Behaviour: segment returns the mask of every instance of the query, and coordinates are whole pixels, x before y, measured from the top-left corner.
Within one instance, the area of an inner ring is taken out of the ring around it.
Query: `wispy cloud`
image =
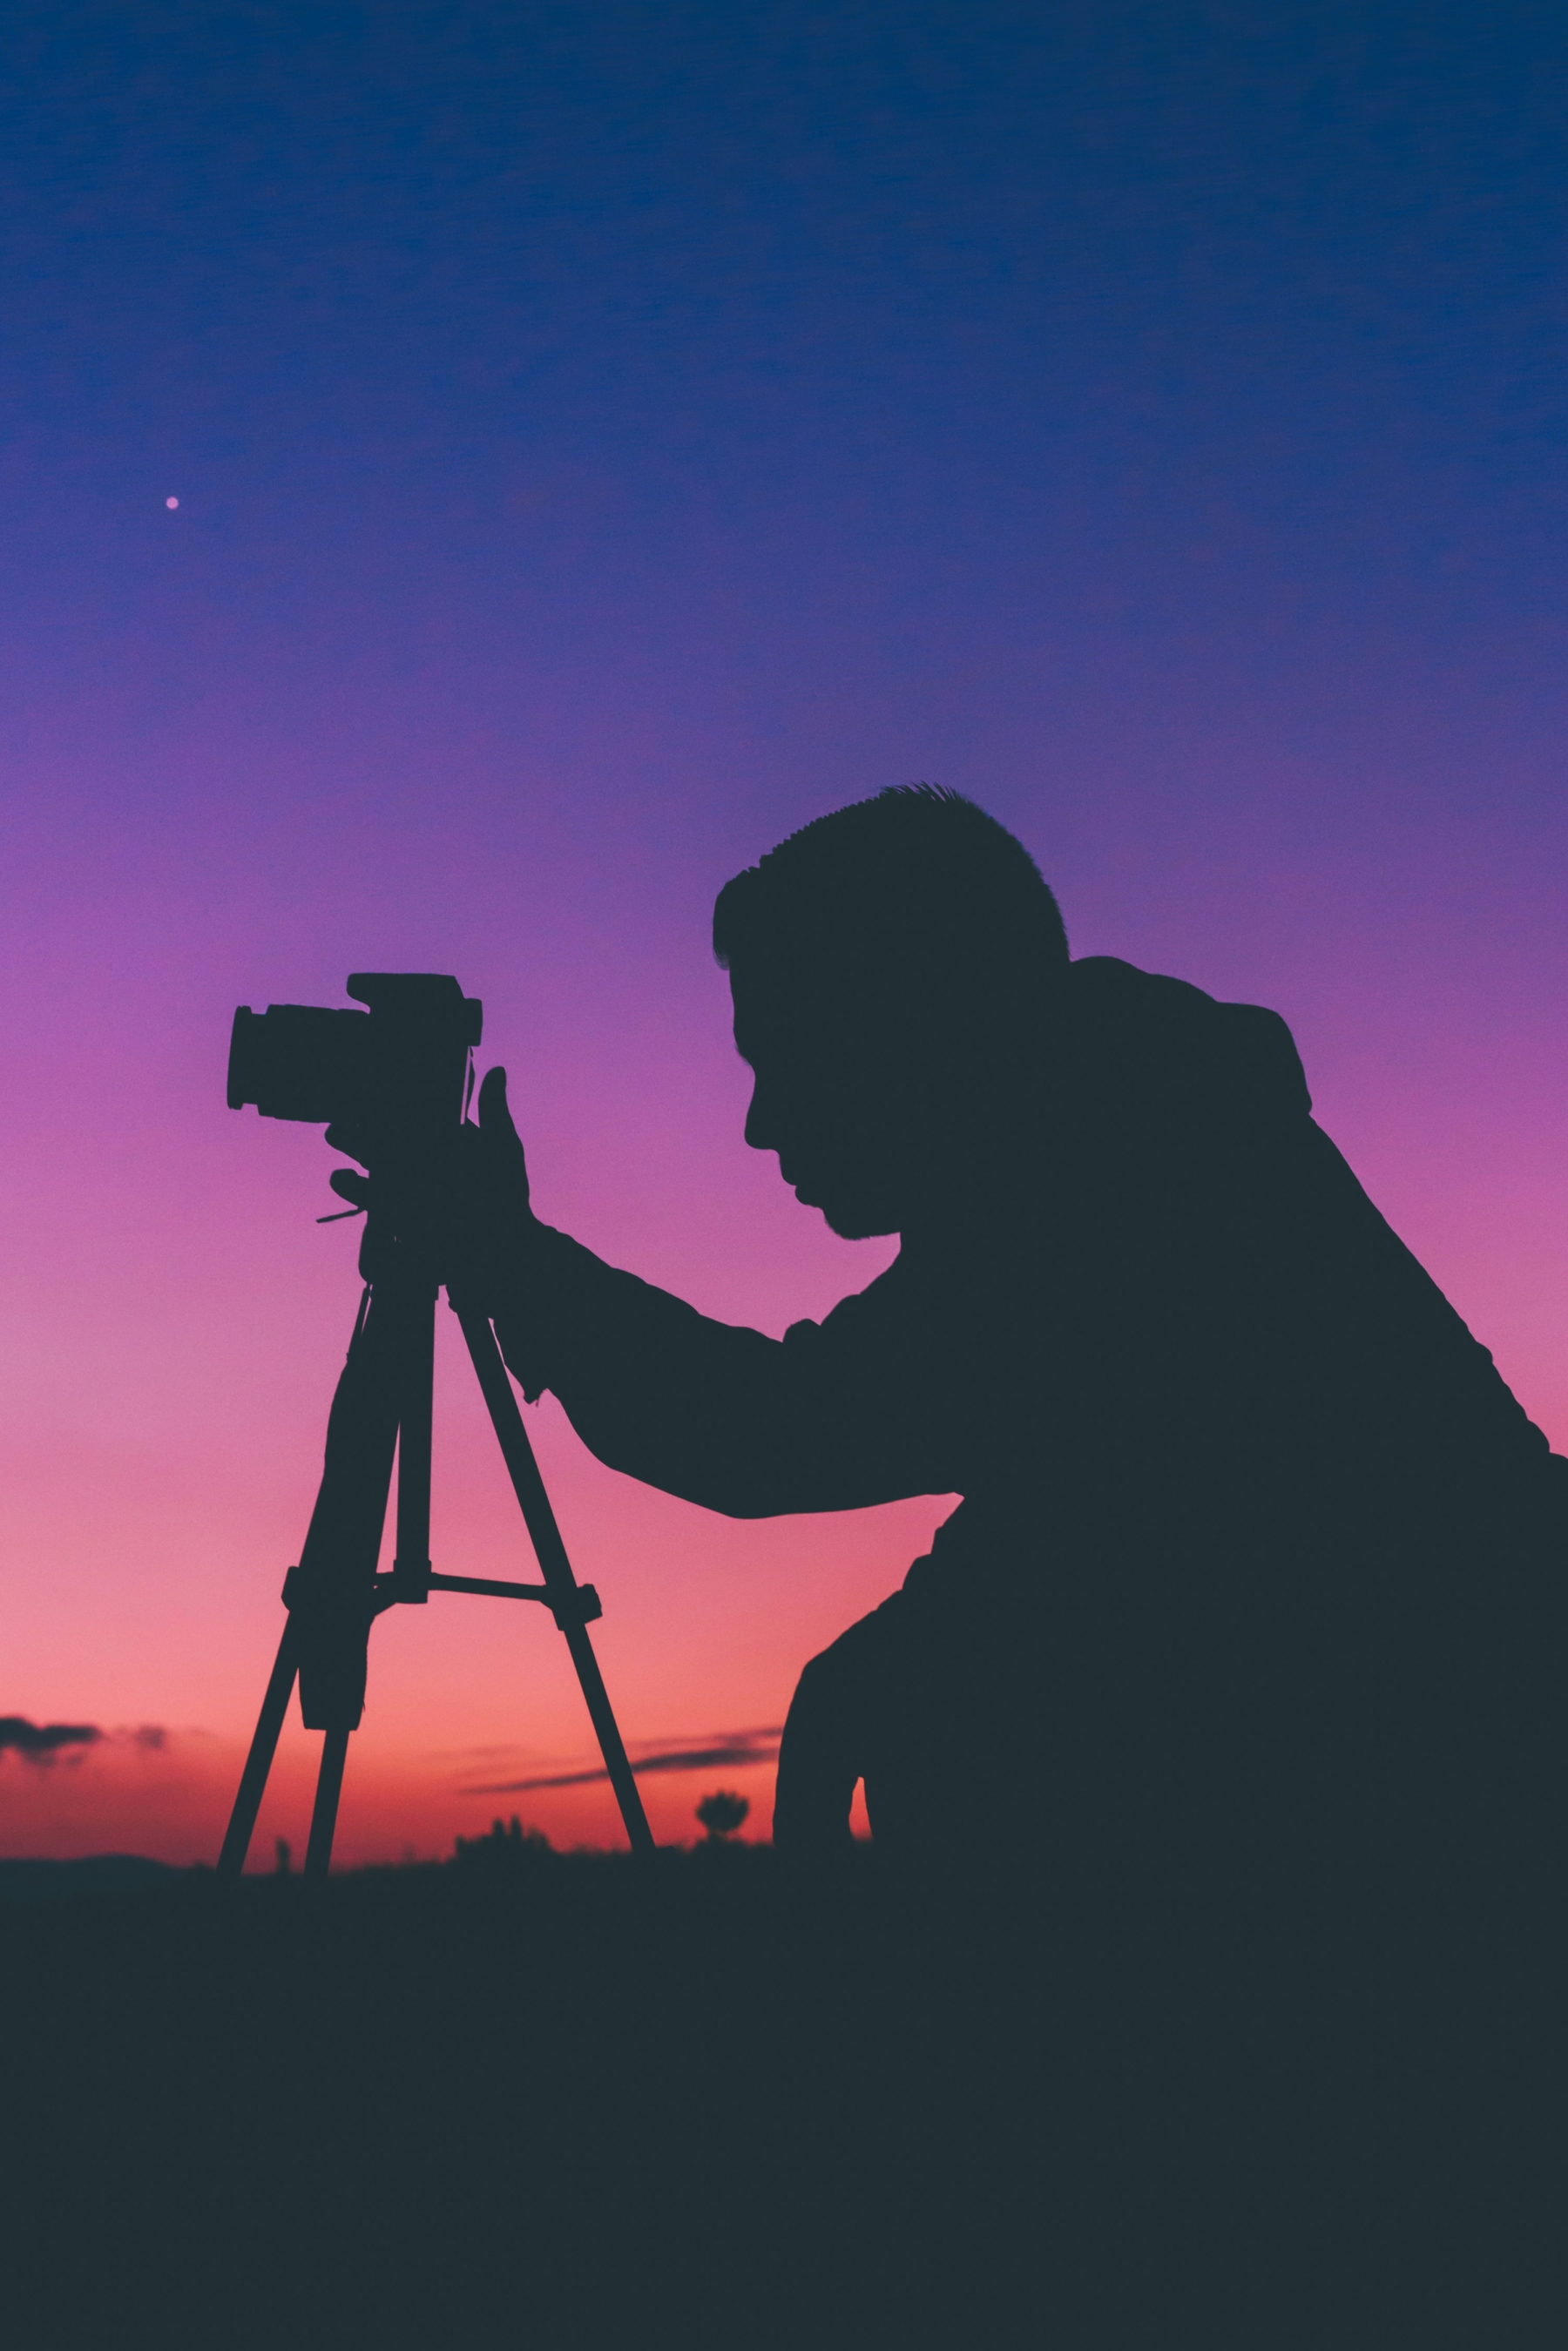
[[[35,1724],[24,1717],[0,1717],[0,1754],[9,1748],[35,1765],[50,1765],[59,1757],[71,1765],[80,1762],[88,1749],[105,1744],[110,1747],[129,1745],[143,1754],[162,1754],[167,1750],[172,1735],[164,1725],[146,1723],[107,1730],[94,1724]]]
[[[645,1742],[649,1751],[632,1760],[631,1769],[637,1775],[704,1771],[771,1762],[777,1758],[781,1727],[772,1726],[742,1731],[710,1735],[707,1744],[687,1745],[670,1740]],[[608,1772],[602,1765],[466,1788],[465,1794],[490,1796],[584,1785],[606,1781]]]

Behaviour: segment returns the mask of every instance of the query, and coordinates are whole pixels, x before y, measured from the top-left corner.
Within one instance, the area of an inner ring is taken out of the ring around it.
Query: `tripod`
[[[536,1602],[549,1607],[566,1640],[633,1852],[651,1855],[655,1846],[586,1627],[602,1613],[595,1590],[575,1580],[490,1322],[449,1291],[543,1577],[538,1584],[434,1574],[429,1558],[434,1321],[438,1287],[425,1261],[404,1242],[378,1236],[373,1217],[360,1257],[365,1289],[329,1419],[323,1475],[299,1562],[288,1571],[282,1592],[287,1616],[218,1863],[219,1875],[237,1878],[244,1865],[296,1677],[305,1726],[325,1732],[305,1866],[307,1878],[323,1879],[329,1868],[349,1739],[363,1710],[371,1625],[388,1605],[426,1604],[433,1591]],[[397,1465],[396,1550],[391,1573],[377,1573],[395,1453]]]

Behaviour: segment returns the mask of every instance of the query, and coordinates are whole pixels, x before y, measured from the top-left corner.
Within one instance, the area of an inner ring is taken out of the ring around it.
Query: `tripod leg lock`
[[[287,1569],[280,1597],[286,1608],[291,1611],[308,1608],[313,1598],[319,1600],[319,1592],[304,1574],[299,1564]],[[367,1615],[372,1618],[394,1602],[411,1597],[407,1590],[392,1590],[393,1577],[390,1575],[372,1577]],[[424,1574],[428,1577],[429,1571],[427,1562]]]
[[[352,1730],[358,1727],[363,1708],[369,1631],[379,1605],[372,1581],[361,1593],[335,1583],[323,1584],[319,1573],[297,1564],[286,1575],[282,1595],[298,1642],[298,1688],[302,1719],[307,1729]]]

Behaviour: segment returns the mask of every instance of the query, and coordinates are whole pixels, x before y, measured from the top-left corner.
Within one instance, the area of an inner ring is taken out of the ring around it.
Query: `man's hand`
[[[492,1315],[525,1274],[538,1226],[531,1209],[525,1152],[507,1105],[506,1069],[499,1067],[488,1071],[478,1092],[478,1125],[465,1123],[460,1131],[457,1181],[445,1225],[443,1272],[450,1291]]]
[[[538,1225],[531,1210],[525,1153],[508,1108],[504,1068],[488,1071],[478,1092],[479,1123],[464,1123],[458,1132],[449,1188],[440,1207],[437,1254],[441,1278],[462,1301],[493,1314],[525,1274]],[[370,1176],[340,1168],[329,1178],[333,1192],[358,1208],[370,1209],[373,1204],[374,1186]],[[329,1132],[328,1141],[351,1150],[351,1143]]]

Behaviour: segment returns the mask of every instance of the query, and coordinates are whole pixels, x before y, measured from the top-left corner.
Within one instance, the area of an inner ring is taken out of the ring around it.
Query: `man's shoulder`
[[[1073,1081],[1085,1098],[1128,1113],[1151,1111],[1161,1116],[1223,1114],[1231,1119],[1305,1119],[1312,1108],[1304,1071],[1291,1029],[1280,1014],[1260,1005],[1218,1000],[1190,982],[1147,972],[1113,956],[1087,956],[1071,965],[1067,1054]]]

